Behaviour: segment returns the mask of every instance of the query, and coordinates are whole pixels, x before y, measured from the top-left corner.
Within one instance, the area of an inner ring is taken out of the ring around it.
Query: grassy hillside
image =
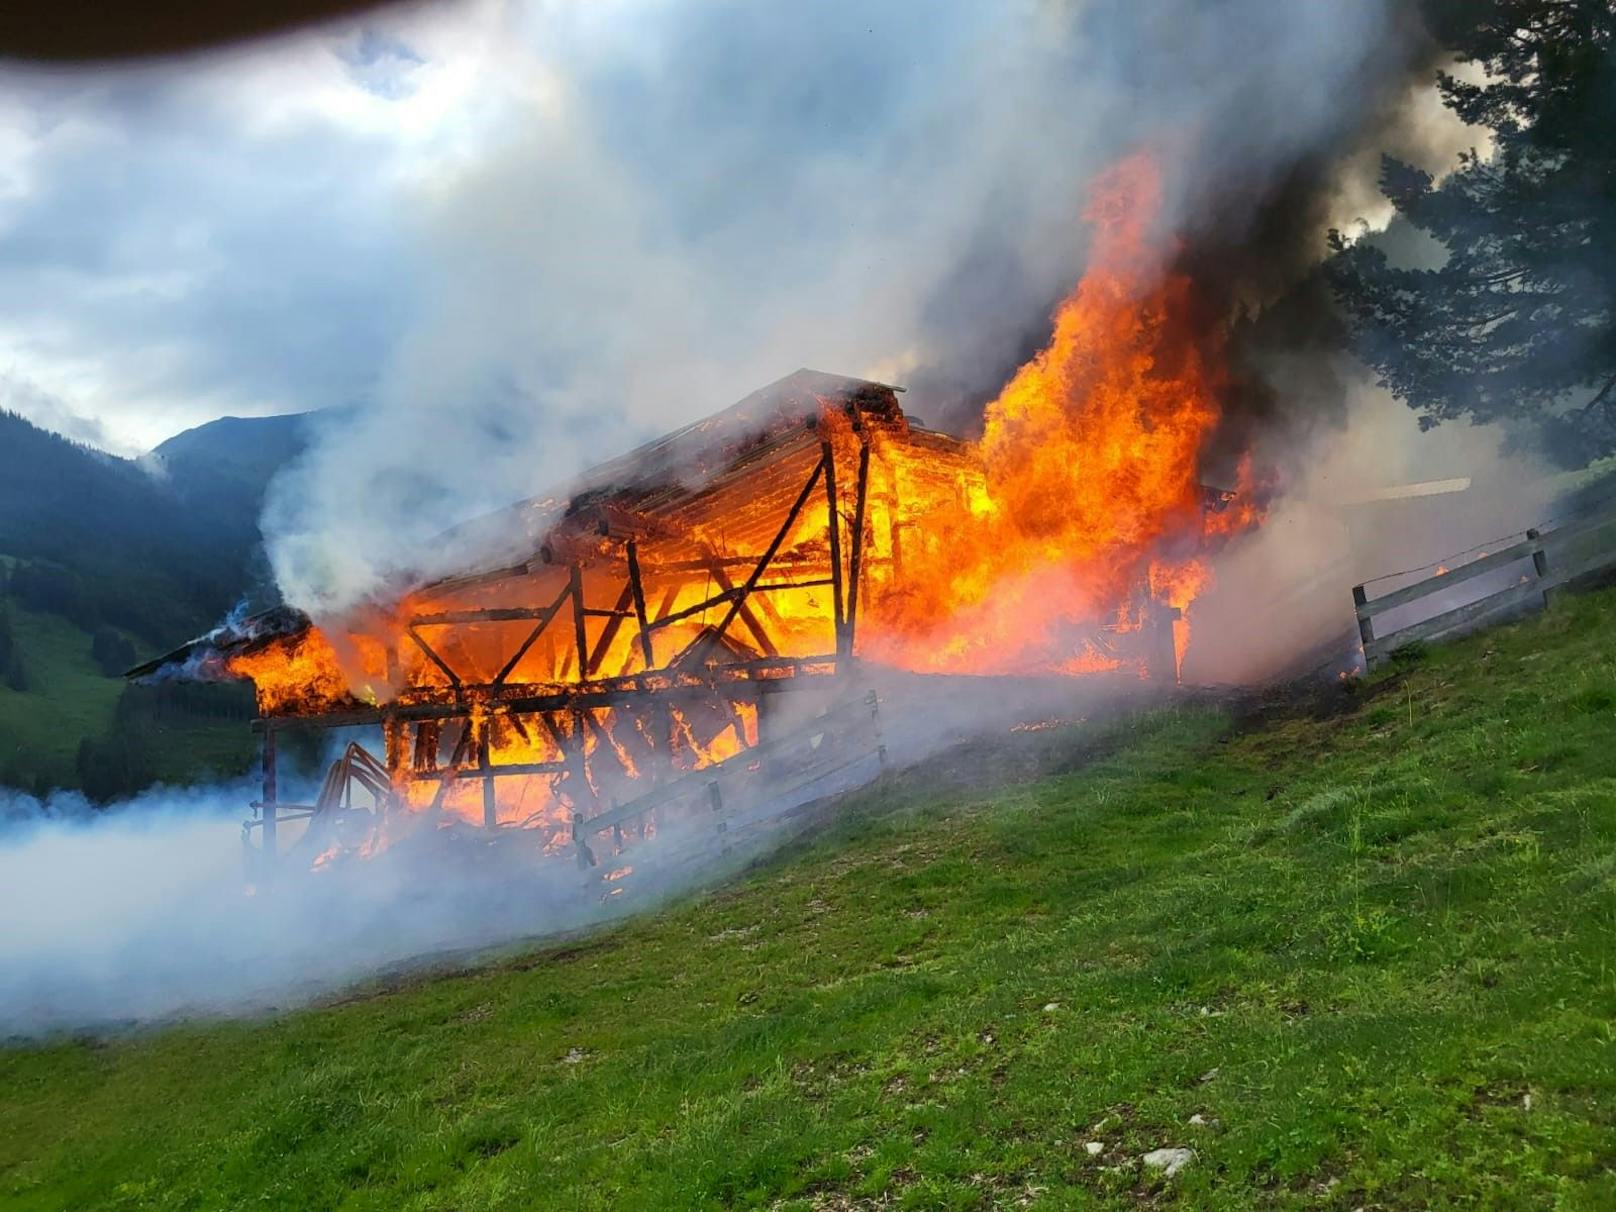
[[[82,782],[76,764],[80,744],[87,738],[104,738],[115,731],[115,715],[126,683],[101,671],[92,657],[92,634],[56,614],[29,611],[0,595],[28,676],[27,690],[19,691],[0,683],[0,786],[9,783],[42,792],[55,787],[78,788]],[[138,720],[141,752],[149,759],[151,777],[171,784],[235,774],[249,767],[256,745],[245,720],[190,718],[149,717]]]
[[[298,456],[308,439],[311,420],[305,416],[224,418],[173,437],[138,464],[77,445],[0,409],[0,608],[10,599],[15,607],[17,648],[30,675],[29,693],[20,694],[0,683],[0,780],[38,791],[58,786],[100,789],[100,794],[125,794],[143,785],[141,776],[186,779],[208,769],[237,769],[252,748],[245,731],[205,726],[194,739],[168,738],[161,721],[152,721],[157,747],[141,770],[109,751],[120,742],[107,739],[120,688],[88,656],[92,635],[110,629],[134,641],[149,656],[188,640],[219,620],[244,595],[264,596],[267,571],[257,523],[267,483],[280,468]],[[88,778],[76,763],[80,744],[88,740],[101,751],[100,763]]]
[[[81,737],[103,734],[110,727],[122,683],[103,674],[91,657],[91,635],[61,617],[24,610],[12,605],[9,609],[14,636],[29,673],[29,689],[24,693],[0,684],[0,771],[25,768],[48,785],[71,786],[76,784],[75,758]]]
[[[974,791],[950,780],[976,765],[969,752],[858,795],[845,823],[724,890],[585,942],[261,1022],[198,1026],[0,1054],[0,1200],[9,1208],[1039,1208],[1169,1206],[1216,1208],[1610,1207],[1616,1161],[1616,595],[1606,592],[1442,651],[1325,702],[1173,710],[1098,737],[1080,729],[1030,734],[1048,763],[1038,780]],[[1138,1161],[1161,1146],[1193,1149],[1193,1160],[1169,1180]]]

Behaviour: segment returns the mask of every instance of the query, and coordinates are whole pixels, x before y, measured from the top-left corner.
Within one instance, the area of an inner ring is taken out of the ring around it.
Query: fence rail
[[[808,802],[848,785],[854,771],[860,772],[857,782],[867,781],[887,765],[887,750],[882,740],[878,695],[873,691],[847,698],[799,724],[791,733],[746,749],[718,765],[692,771],[629,802],[608,809],[575,824],[574,843],[589,843],[608,831],[618,843],[626,826],[649,819],[657,822],[658,844],[640,855],[632,845],[617,858],[634,872],[620,888],[681,868],[697,866],[756,844],[762,837],[781,827]]]
[[[1496,618],[1536,606],[1547,605],[1551,592],[1578,578],[1616,566],[1616,503],[1606,500],[1596,510],[1561,521],[1551,529],[1527,529],[1520,541],[1372,599],[1368,597],[1366,583],[1355,586],[1351,592],[1366,664],[1371,669],[1405,645],[1457,636]],[[1375,620],[1392,611],[1438,595],[1447,596],[1459,585],[1490,573],[1500,574],[1514,564],[1523,565],[1520,578],[1507,585],[1384,634],[1376,634]]]

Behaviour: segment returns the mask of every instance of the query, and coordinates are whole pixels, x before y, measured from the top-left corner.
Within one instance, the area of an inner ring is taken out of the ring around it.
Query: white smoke
[[[419,813],[400,819],[382,853],[311,869],[315,851],[294,821],[283,822],[273,878],[241,842],[241,821],[258,789],[252,782],[192,789],[157,789],[99,811],[71,793],[41,801],[0,788],[0,918],[13,926],[0,934],[0,1040],[289,1008],[374,977],[467,965],[493,947],[590,927],[625,912],[650,910],[692,885],[758,857],[840,806],[834,797],[877,776],[984,733],[1002,736],[1016,722],[1100,717],[1151,694],[1142,682],[994,681],[944,694],[929,680],[895,674],[879,687],[885,706],[875,721],[857,694],[838,713],[834,737],[817,715],[827,704],[801,693],[776,704],[769,726],[776,737],[794,736],[802,754],[786,758],[764,783],[726,799],[728,854],[720,854],[705,782],[694,788],[694,811],[667,804],[652,838],[631,838],[616,856],[609,832],[589,836],[599,865],[583,872],[571,845],[544,857],[522,844],[537,834],[503,829],[505,849],[477,828],[444,831]],[[633,869],[621,886],[598,877],[619,866]],[[946,762],[926,771],[933,784],[947,781]],[[312,793],[284,778],[283,796]],[[816,754],[810,778],[802,775],[805,754]]]
[[[1553,506],[1554,482],[1550,467],[1520,448],[1505,425],[1448,424],[1422,433],[1415,414],[1389,393],[1374,386],[1368,371],[1348,363],[1339,368],[1346,379],[1344,417],[1288,444],[1282,456],[1292,475],[1262,526],[1230,547],[1215,563],[1216,581],[1191,608],[1191,644],[1182,669],[1186,682],[1243,684],[1352,666],[1358,643],[1351,587],[1406,571],[1428,576],[1443,562],[1460,563],[1464,555],[1546,521]],[[1432,495],[1397,496],[1422,484]],[[1311,367],[1295,390],[1317,377]],[[1398,587],[1394,580],[1369,596]],[[1282,368],[1274,368],[1277,380],[1287,382]]]
[[[272,881],[244,858],[240,823],[254,788],[246,784],[188,790],[157,789],[97,812],[63,800],[31,805],[13,794],[7,805],[11,826],[0,830],[0,913],[14,927],[0,934],[0,1038],[279,1008],[303,1003],[364,976],[528,935],[580,926],[603,916],[601,901],[581,893],[575,871],[562,859],[523,867],[519,878],[504,876],[480,852],[473,867],[446,862],[455,848],[401,846],[372,860],[325,872],[310,872],[308,855],[286,856]]]
[[[481,85],[467,102],[484,137],[467,152],[422,165],[402,203],[419,251],[420,314],[385,368],[376,398],[330,422],[306,459],[274,485],[265,520],[273,566],[286,598],[320,615],[378,592],[402,570],[437,571],[476,556],[431,541],[458,520],[540,492],[642,439],[714,411],[799,365],[925,386],[907,401],[920,416],[993,391],[1081,268],[1083,187],[1098,170],[1140,144],[1162,149],[1174,229],[1229,215],[1321,148],[1349,141],[1365,117],[1400,101],[1414,41],[1393,0],[1290,6],[1255,0],[1203,7],[1170,0],[864,5],[842,0],[809,8],[738,3],[433,10],[437,28],[466,22],[452,53],[473,63]]]

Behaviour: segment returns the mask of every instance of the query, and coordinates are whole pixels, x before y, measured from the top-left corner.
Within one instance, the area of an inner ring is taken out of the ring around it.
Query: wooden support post
[[[723,816],[723,804],[720,786],[716,779],[708,783],[707,789],[710,806],[715,818],[715,833],[719,837],[721,853],[727,854],[731,849],[727,836],[727,822]]]
[[[775,695],[769,691],[767,681],[759,684],[756,700],[757,708],[757,721],[756,726],[758,747],[763,747],[773,738],[775,729],[772,721],[776,711],[774,704]]]
[[[265,727],[262,752],[262,789],[261,802],[262,838],[262,854],[266,871],[275,858],[277,846],[277,733],[273,725]]]
[[[1532,559],[1536,578],[1541,581],[1548,580],[1549,568],[1540,532],[1534,528],[1526,530],[1525,537],[1532,545]],[[1543,590],[1542,599],[1545,609],[1551,604],[1551,588]]]
[[[1353,587],[1352,594],[1361,642],[1366,653],[1366,665],[1368,664],[1367,653],[1375,638],[1372,619],[1365,612],[1367,601],[1365,586],[1361,584]]]
[[[494,778],[491,773],[490,742],[491,718],[485,718],[479,728],[477,755],[479,769],[481,773],[484,823],[485,828],[491,831],[497,828],[497,805]]]
[[[437,769],[440,753],[441,721],[423,720],[416,724],[412,756],[412,766],[416,771],[428,771]]]
[[[1178,659],[1176,640],[1176,624],[1182,617],[1183,613],[1181,607],[1164,604],[1161,612],[1160,627],[1160,641],[1162,648],[1163,678],[1168,685],[1176,686],[1179,680]]]
[[[569,588],[573,606],[574,636],[577,653],[577,664],[580,682],[586,678],[586,665],[590,656],[587,638],[583,579],[580,565],[575,561],[569,567]]]
[[[390,777],[396,778],[406,764],[405,734],[403,722],[388,714],[382,722],[384,753],[384,763]]]
[[[626,544],[626,554],[630,586],[635,614],[639,629],[641,647],[646,670],[655,668],[653,641],[646,606],[642,579],[637,554],[637,543],[630,539]]]
[[[557,746],[566,765],[573,807],[576,811],[589,810],[585,817],[595,815],[596,798],[587,778],[587,755],[584,734],[583,711],[574,709],[570,714],[571,722],[570,732],[561,728],[552,713],[542,713],[540,718],[546,730]]]
[[[829,441],[821,442],[821,447],[827,502],[827,530],[831,568],[831,589],[833,600],[833,623],[834,647],[839,655],[844,652],[845,624],[840,529],[839,503],[836,488],[834,451]]]
[[[391,791],[403,785],[409,765],[408,740],[405,723],[395,717],[385,716],[382,723],[384,747],[384,760]],[[391,800],[383,801],[378,797],[378,809],[383,813],[387,812]]]
[[[850,540],[851,544],[843,655],[851,655],[855,644],[858,604],[862,571],[862,559],[870,450],[868,433],[860,426],[860,452],[856,485],[855,508]]]

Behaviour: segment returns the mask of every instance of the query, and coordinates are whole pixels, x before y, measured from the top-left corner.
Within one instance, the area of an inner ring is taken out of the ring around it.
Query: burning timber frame
[[[773,696],[827,679],[844,693],[853,667],[862,586],[873,562],[866,541],[873,433],[903,434],[955,459],[961,446],[947,436],[909,427],[890,386],[800,371],[728,411],[595,470],[571,499],[528,560],[433,583],[412,596],[430,606],[434,597],[500,590],[519,578],[551,581],[539,603],[412,610],[398,635],[436,672],[440,685],[410,689],[387,702],[282,716],[267,711],[253,725],[263,736],[262,797],[252,804],[263,856],[275,856],[280,822],[310,818],[351,799],[355,780],[379,800],[400,784],[435,784],[431,808],[461,783],[481,784],[483,827],[499,827],[498,780],[518,776],[565,777],[586,832],[619,828],[652,797],[675,798],[686,781],[672,763],[676,739],[672,711],[701,704],[746,702],[756,709],[756,743],[742,752],[754,761],[787,738],[769,735]],[[381,726],[386,754],[380,763],[354,745],[334,767],[316,805],[285,804],[278,797],[277,733],[288,727]],[[754,534],[761,551],[661,550],[688,546],[687,532],[667,523],[693,500],[717,501],[732,487],[754,494],[760,479],[782,481],[771,488],[787,506],[778,523]],[[592,789],[591,757],[612,745],[593,713],[603,707],[645,716],[662,749],[650,755],[648,794],[606,806]],[[759,423],[748,403],[766,395],[776,400],[763,434],[722,450],[721,465],[694,487],[666,479],[674,450],[709,431]],[[787,656],[773,597],[800,591],[829,591],[831,630],[824,652]],[[454,656],[453,629],[522,624],[521,640],[496,670],[478,673]],[[560,757],[539,762],[497,763],[492,735],[502,720],[523,737],[545,737]],[[571,675],[569,681],[522,681],[516,676],[526,656],[542,643]],[[669,627],[717,614],[717,619],[667,660],[658,659],[657,640]],[[640,669],[604,675],[608,654],[625,638]],[[801,528],[821,516],[823,558],[801,552]],[[895,510],[889,510],[885,562],[901,561],[902,540]],[[849,696],[866,705],[874,739],[866,748],[884,762],[873,694]],[[680,586],[705,576],[709,591],[698,601],[676,606]],[[401,654],[390,644],[385,654],[389,683],[397,683]],[[720,782],[702,770],[704,794],[716,798]],[[445,732],[458,733],[444,761]],[[635,479],[648,463],[654,469],[648,481]],[[839,473],[852,494],[838,492]]]
[[[376,821],[398,807],[478,821],[476,798],[456,794],[480,787],[480,823],[490,840],[544,832],[500,827],[541,821],[554,844],[567,824],[580,861],[595,862],[586,839],[609,828],[620,851],[625,823],[642,816],[661,833],[667,805],[677,818],[715,820],[720,834],[736,812],[756,826],[789,810],[779,792],[806,793],[864,760],[885,764],[877,701],[858,676],[857,634],[864,605],[904,591],[905,550],[947,544],[924,510],[952,492],[967,509],[985,474],[968,445],[906,418],[890,385],[801,370],[707,418],[585,473],[568,496],[524,502],[443,536],[448,550],[501,551],[484,567],[416,587],[391,611],[360,609],[335,632],[283,607],[222,638],[216,633],[130,672],[137,677],[203,660],[223,660],[228,673],[258,680],[263,790],[243,831],[265,861],[280,853],[279,825],[307,821],[303,843],[349,827],[356,789],[374,801]],[[347,643],[383,692],[355,695],[349,666],[321,695],[280,700],[240,659],[312,637],[322,644]],[[332,768],[314,804],[284,803],[279,795],[278,736],[288,728],[380,727],[382,757],[351,744]],[[1153,601],[1127,647],[1154,679],[1175,680],[1171,608]],[[545,805],[524,820],[501,816],[526,804],[523,783],[502,802],[501,780],[548,779]],[[786,713],[778,695],[816,688],[824,692]],[[726,758],[712,744],[729,727],[739,751]]]

